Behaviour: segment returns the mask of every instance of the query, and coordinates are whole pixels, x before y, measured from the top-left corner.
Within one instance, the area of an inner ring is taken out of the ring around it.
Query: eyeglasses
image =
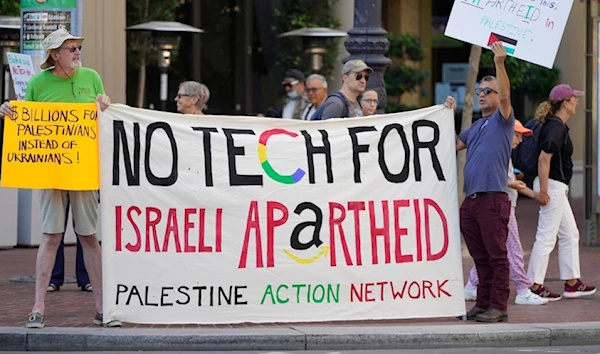
[[[283,86],[287,88],[291,88],[293,85],[297,85],[299,82],[299,80],[295,80],[288,83],[284,82],[282,82],[282,84]]]
[[[377,105],[379,101],[376,99],[362,99],[361,102],[365,102],[369,104],[372,104]]]
[[[367,81],[368,81],[370,77],[369,75],[364,75],[360,73],[357,73],[355,77],[357,81],[361,80],[364,76],[366,82]]]
[[[498,93],[497,91],[492,89],[488,87],[484,87],[486,88],[477,88],[475,89],[475,93],[478,97],[481,93],[483,93],[485,97],[486,96],[493,92],[494,93]]]
[[[192,97],[192,95],[188,94],[182,94],[178,93],[175,97],[178,99],[181,99],[183,97]]]
[[[321,89],[325,89],[321,87],[322,88],[306,88],[306,91],[307,93],[316,92]]]
[[[70,53],[74,53],[77,50],[81,51],[82,47],[81,45],[79,46],[63,47],[59,48],[62,49],[67,49]]]

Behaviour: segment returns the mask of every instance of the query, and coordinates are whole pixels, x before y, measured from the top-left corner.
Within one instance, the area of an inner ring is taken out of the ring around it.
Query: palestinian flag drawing
[[[493,43],[497,41],[503,42],[502,43],[506,50],[508,54],[514,55],[517,43],[517,40],[506,37],[492,32],[489,37],[487,45],[489,46]]]

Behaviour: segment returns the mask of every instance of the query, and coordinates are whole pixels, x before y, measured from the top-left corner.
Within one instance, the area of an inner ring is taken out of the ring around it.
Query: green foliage
[[[401,103],[398,104],[394,103],[388,103],[387,107],[386,108],[386,113],[391,113],[408,111],[415,110],[421,108],[421,106],[419,105],[405,105]]]
[[[396,37],[395,37],[388,33],[387,38],[390,43],[390,47],[388,51],[388,56],[395,57],[401,59],[408,59],[414,61],[421,61],[424,57],[424,52],[419,38],[411,34],[402,34]]]
[[[560,77],[560,70],[556,67],[549,69],[509,56],[505,59],[505,64],[510,80],[512,89],[522,89],[525,94],[536,104],[546,99],[550,91],[555,85],[559,83]],[[491,51],[486,51],[481,55],[480,68],[489,69],[494,69],[493,54]]]
[[[20,16],[20,0],[0,0],[0,15],[5,16]]]
[[[340,21],[332,16],[332,9],[337,0],[306,0],[304,1],[282,1],[280,8],[276,10],[276,24],[274,29],[275,33],[280,34],[296,29],[306,27],[324,27],[336,29],[340,26]],[[284,69],[293,68],[297,68],[306,73],[311,71],[310,55],[305,54],[302,39],[298,37],[283,37],[278,39],[279,51],[277,61],[277,65]],[[327,51],[323,56],[323,67],[319,72],[329,78],[331,78],[338,54],[341,41],[338,39],[333,40],[329,40],[327,46]]]
[[[386,71],[384,79],[385,79],[387,93],[391,96],[400,96],[406,92],[414,92],[424,81],[427,77],[427,73],[422,72],[418,69],[412,68],[406,65],[398,65],[390,68]]]
[[[388,54],[393,60],[393,64],[387,68],[384,77],[387,93],[390,98],[395,97],[397,102],[391,99],[386,109],[388,113],[414,109],[420,107],[412,106],[406,106],[399,102],[400,98],[404,93],[416,91],[428,77],[428,73],[420,70],[409,65],[408,61],[417,62],[421,61],[424,57],[424,52],[419,38],[411,34],[402,34],[395,37],[389,34],[387,35],[390,45]]]
[[[130,26],[151,21],[174,21],[177,9],[181,6],[181,0],[126,0],[126,25]],[[127,65],[138,68],[142,62],[141,57],[146,57],[146,64],[154,62],[158,56],[158,52],[151,47],[151,35],[147,32],[134,31],[127,33]]]

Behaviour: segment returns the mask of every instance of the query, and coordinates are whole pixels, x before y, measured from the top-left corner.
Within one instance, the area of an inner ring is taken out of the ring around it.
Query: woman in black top
[[[534,189],[537,193],[536,199],[540,207],[536,239],[532,250],[527,274],[534,282],[531,288],[532,292],[551,301],[559,300],[563,297],[574,298],[590,295],[596,292],[596,287],[583,284],[580,280],[579,243],[579,231],[568,198],[568,186],[572,176],[572,160],[573,146],[566,123],[575,113],[579,102],[578,97],[583,95],[582,91],[573,90],[569,85],[561,84],[554,87],[550,93],[548,100],[540,105],[536,111],[536,118],[542,125],[538,141],[540,150],[538,162],[538,175],[534,182]],[[554,248],[558,237],[558,250],[560,279],[565,280],[563,295],[552,292],[543,285],[546,274],[550,254]]]

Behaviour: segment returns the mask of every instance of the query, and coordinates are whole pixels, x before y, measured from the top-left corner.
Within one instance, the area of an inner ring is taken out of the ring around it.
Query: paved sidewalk
[[[94,308],[92,294],[80,291],[75,284],[65,284],[60,291],[48,294],[46,306],[46,329],[34,331],[24,330],[23,325],[33,303],[33,284],[9,282],[11,278],[33,275],[37,249],[18,249],[0,250],[0,293],[2,297],[0,304],[0,350],[6,348],[9,333],[17,340],[15,350],[23,349],[21,344],[30,349],[60,350],[56,347],[36,347],[34,343],[38,336],[59,336],[83,340],[80,336],[87,332],[86,342],[91,347],[106,342],[104,336],[108,335],[135,341],[138,345],[154,343],[149,338],[157,334],[179,338],[191,336],[224,336],[237,343],[244,338],[252,343],[251,337],[264,344],[247,348],[292,350],[300,343],[301,349],[343,349],[341,335],[348,335],[355,348],[364,348],[358,343],[375,345],[379,348],[391,348],[388,344],[399,340],[403,342],[403,347],[436,347],[441,343],[445,346],[457,346],[461,343],[470,344],[506,345],[507,341],[516,340],[518,345],[551,345],[556,338],[551,329],[567,331],[569,338],[579,339],[583,343],[592,334],[589,344],[600,344],[600,293],[583,299],[567,299],[541,306],[514,305],[515,290],[512,284],[509,308],[509,324],[484,325],[473,322],[463,322],[450,318],[405,320],[333,322],[319,323],[238,324],[234,325],[147,325],[126,323],[123,329],[98,329],[91,323]],[[537,206],[532,200],[520,199],[517,213],[522,241],[527,260],[533,244],[537,222]],[[581,247],[582,281],[594,285],[600,285],[600,247]],[[546,284],[550,289],[562,293],[563,282],[559,280],[556,250],[551,255]],[[309,345],[309,333],[329,333],[331,348]],[[65,247],[66,273],[70,277],[74,272],[75,247]],[[580,228],[582,224],[581,200],[572,203]],[[465,249],[463,253],[464,275],[468,274],[472,261]],[[427,333],[434,335],[435,330],[440,335],[444,334],[444,341],[421,337]],[[273,343],[275,337],[269,337],[280,333],[285,339],[278,346]],[[151,329],[170,328],[167,332],[163,330],[154,334]],[[224,349],[220,344],[209,348]],[[208,339],[204,338],[205,342],[215,344]],[[467,309],[471,307],[473,303],[467,303]],[[192,332],[191,328],[203,328]],[[171,342],[164,338],[163,343]]]

